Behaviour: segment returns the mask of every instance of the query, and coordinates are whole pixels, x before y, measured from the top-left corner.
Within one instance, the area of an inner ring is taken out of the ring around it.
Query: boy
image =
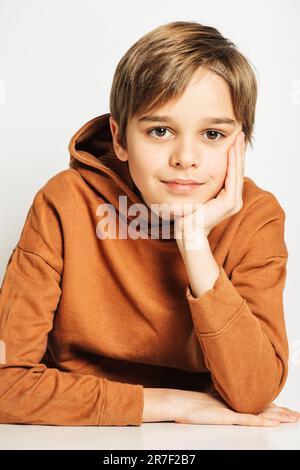
[[[110,96],[110,113],[91,119],[70,140],[70,168],[55,175],[37,193],[28,214],[18,243],[10,257],[2,285],[0,301],[0,338],[6,348],[0,371],[0,422],[67,425],[139,425],[146,421],[170,421],[200,424],[238,424],[272,426],[296,420],[299,414],[271,403],[285,385],[288,369],[288,347],[282,300],[288,254],[284,239],[284,212],[276,198],[243,175],[245,147],[252,137],[256,96],[255,77],[247,60],[216,29],[193,22],[178,21],[161,26],[146,35],[130,48],[117,66]],[[170,229],[169,236],[165,236],[166,221]],[[142,217],[134,217],[141,206]]]

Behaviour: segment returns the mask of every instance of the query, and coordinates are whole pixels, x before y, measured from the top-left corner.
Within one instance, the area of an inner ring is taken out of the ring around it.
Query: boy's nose
[[[184,139],[174,148],[171,157],[171,163],[175,166],[181,166],[185,168],[192,166],[197,168],[201,162],[201,157],[199,148],[196,147],[191,140]]]
[[[200,156],[195,154],[195,152],[177,152],[176,154],[174,153],[171,158],[171,164],[174,166],[180,166],[184,168],[187,168],[192,166],[194,167],[198,167],[201,161],[201,160]]]

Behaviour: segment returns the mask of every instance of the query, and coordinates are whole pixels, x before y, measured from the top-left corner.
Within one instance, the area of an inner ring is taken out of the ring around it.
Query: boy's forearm
[[[200,250],[186,250],[182,252],[182,255],[188,276],[192,295],[197,298],[208,290],[212,289],[220,273],[219,267],[211,251],[207,237],[203,237]]]

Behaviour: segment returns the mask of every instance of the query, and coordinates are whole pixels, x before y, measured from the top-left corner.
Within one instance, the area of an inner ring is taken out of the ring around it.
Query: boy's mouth
[[[161,181],[167,189],[173,193],[184,193],[194,191],[204,184],[200,183],[193,180],[181,180],[177,179],[175,180],[171,180]]]
[[[165,180],[164,182],[170,183],[187,184],[199,184],[201,183],[195,180],[189,179],[171,179],[169,180]]]

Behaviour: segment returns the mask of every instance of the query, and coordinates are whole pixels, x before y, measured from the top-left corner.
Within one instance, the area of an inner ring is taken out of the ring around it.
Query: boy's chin
[[[173,221],[179,217],[187,216],[199,209],[203,206],[203,203],[183,203],[176,208],[172,210],[172,205],[170,205],[170,211],[166,210],[165,212],[161,211],[159,213],[160,218],[164,219],[162,220]]]

